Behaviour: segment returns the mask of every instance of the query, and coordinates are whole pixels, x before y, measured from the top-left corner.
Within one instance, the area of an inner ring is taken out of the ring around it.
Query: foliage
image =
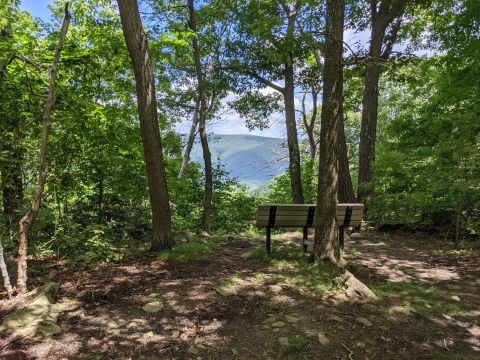
[[[476,81],[471,80],[480,78],[480,74],[477,67],[446,55],[428,60],[418,60],[406,66],[395,69],[396,76],[402,82],[386,83],[388,91],[383,98],[381,139],[377,156],[376,173],[377,191],[373,204],[374,218],[381,223],[388,223],[418,225],[425,228],[449,227],[457,213],[462,213],[465,220],[465,229],[478,234],[480,190],[478,183],[480,154],[479,150],[480,130],[478,119],[479,108],[476,99],[479,89]]]
[[[216,243],[214,239],[203,239],[195,238],[185,243],[181,243],[177,244],[171,249],[170,249],[163,252],[158,256],[162,259],[169,260],[175,260],[181,262],[186,262],[190,261],[199,260],[202,258],[202,254],[213,251],[216,247]]]

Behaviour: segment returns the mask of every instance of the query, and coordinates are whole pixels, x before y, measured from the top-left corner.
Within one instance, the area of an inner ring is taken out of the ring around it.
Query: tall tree
[[[391,54],[401,26],[402,17],[407,1],[405,0],[369,0],[371,29],[371,36],[368,57],[366,65],[364,90],[362,104],[362,116],[360,140],[359,157],[358,196],[358,200],[364,202],[373,196],[373,168],[375,156],[375,150],[377,127],[378,110],[379,82],[382,66],[382,61],[388,59]]]
[[[200,101],[196,100],[195,104],[195,108],[193,110],[193,117],[191,126],[184,152],[180,169],[178,174],[178,178],[183,177],[188,168],[188,164],[190,159],[190,155],[193,148],[194,143],[198,127],[199,119],[200,105]]]
[[[303,7],[307,6],[305,1],[299,0],[294,2],[278,1],[264,1],[253,0],[238,2],[232,10],[234,20],[237,24],[231,41],[232,62],[230,69],[253,80],[260,87],[268,87],[279,93],[283,99],[289,158],[289,167],[290,183],[293,203],[304,203],[303,188],[301,178],[301,168],[297,126],[295,112],[295,70],[298,59],[306,57],[308,52],[303,46],[297,46],[304,41],[299,38],[297,26]],[[283,86],[279,85],[277,81],[283,81]]]
[[[60,37],[54,56],[52,65],[49,71],[49,90],[43,114],[42,123],[42,138],[40,146],[39,167],[37,186],[31,206],[27,213],[23,216],[19,222],[19,237],[17,281],[17,291],[23,294],[27,289],[27,261],[28,235],[36,219],[41,204],[46,178],[46,164],[48,140],[51,123],[51,116],[53,107],[56,101],[56,84],[57,70],[60,59],[60,55],[63,47],[70,22],[69,3],[65,3],[65,13],[63,23],[61,28]]]
[[[338,141],[339,151],[338,157],[339,175],[339,181],[338,198],[339,202],[344,203],[354,203],[356,200],[351,177],[349,165],[348,151],[345,133],[345,121],[343,115],[339,127],[338,135],[339,137]]]
[[[316,211],[315,222],[314,252],[317,262],[326,259],[340,267],[343,263],[337,238],[336,211],[338,187],[338,158],[339,128],[342,124],[343,110],[343,65],[342,60],[343,46],[345,0],[327,0],[327,13],[325,59],[323,74],[323,95],[321,119],[318,184],[317,207],[320,211]]]
[[[202,227],[203,231],[209,233],[211,225],[212,202],[213,190],[213,175],[211,155],[209,147],[206,129],[207,103],[205,88],[205,83],[197,38],[197,28],[196,17],[193,0],[188,0],[189,18],[189,27],[193,34],[191,41],[195,68],[195,72],[197,80],[197,87],[199,103],[198,119],[199,127],[199,132],[202,148],[204,162],[205,180],[204,203],[202,221]]]
[[[142,140],[143,144],[152,213],[153,230],[151,242],[151,250],[156,251],[172,247],[174,243],[171,227],[171,218],[165,168],[158,119],[153,70],[146,35],[142,25],[137,0],[118,0],[122,28],[126,44],[133,66],[135,76],[138,107]]]

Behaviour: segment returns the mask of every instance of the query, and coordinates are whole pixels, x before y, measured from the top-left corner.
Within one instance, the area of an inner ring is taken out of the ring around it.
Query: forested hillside
[[[235,178],[241,183],[246,185],[253,189],[267,185],[275,177],[285,172],[288,166],[286,145],[284,140],[280,139],[249,135],[222,135],[212,134],[210,137],[212,157],[224,166],[230,177]],[[192,150],[192,160],[201,164],[202,160],[201,146],[197,140]]]
[[[480,42],[480,0],[463,0],[0,0],[0,275],[0,359],[480,359]]]

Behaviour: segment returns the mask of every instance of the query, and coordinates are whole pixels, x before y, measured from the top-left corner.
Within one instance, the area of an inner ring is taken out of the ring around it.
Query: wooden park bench
[[[307,243],[308,229],[314,226],[314,222],[316,206],[315,204],[262,204],[258,206],[256,225],[257,227],[266,228],[266,250],[269,254],[271,250],[271,229],[277,227],[303,227],[303,239],[302,243],[304,252],[307,252]],[[339,243],[342,250],[344,246],[344,230],[349,227],[361,224],[364,209],[364,205],[360,203],[341,203],[337,204],[336,217],[337,226],[339,227]]]

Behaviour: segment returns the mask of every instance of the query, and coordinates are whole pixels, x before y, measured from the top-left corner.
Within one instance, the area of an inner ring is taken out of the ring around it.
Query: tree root
[[[359,280],[351,273],[349,271],[345,271],[343,274],[335,278],[334,282],[341,286],[345,288],[346,295],[350,298],[356,298],[362,300],[371,301],[375,301],[379,298],[364,284]]]

